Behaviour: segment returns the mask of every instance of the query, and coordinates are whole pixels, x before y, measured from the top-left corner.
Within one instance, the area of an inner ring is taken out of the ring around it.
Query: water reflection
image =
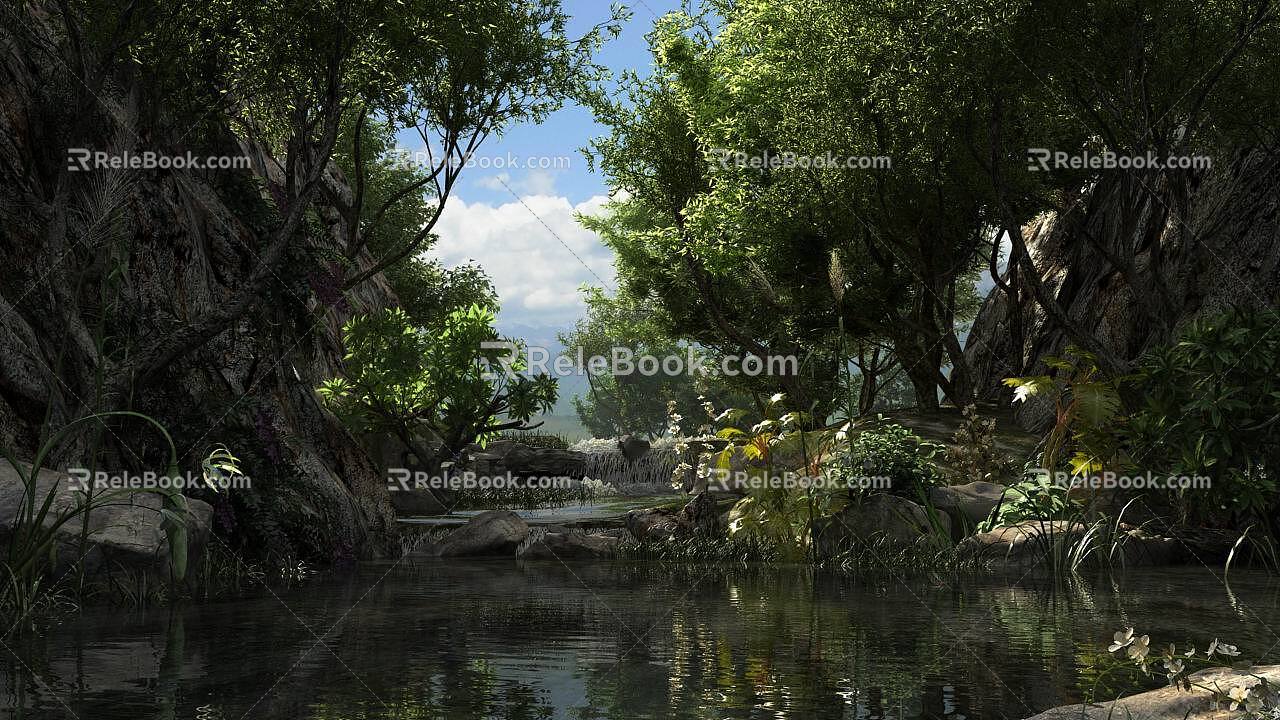
[[[542,563],[519,566],[509,561],[454,563],[422,560],[400,564],[371,564],[346,577],[316,582],[289,594],[133,613],[93,610],[37,639],[8,638],[12,652],[1,665],[0,712],[13,718],[301,718],[317,720],[367,718],[1019,718],[1081,697],[1096,680],[1086,668],[1112,629],[1129,622],[1164,641],[1203,643],[1215,635],[1260,652],[1277,640],[1266,627],[1277,624],[1277,584],[1263,577],[1235,577],[1232,597],[1202,568],[1133,576],[1120,588],[1104,582],[1055,594],[1033,582],[938,578],[866,581],[795,570],[760,571]]]

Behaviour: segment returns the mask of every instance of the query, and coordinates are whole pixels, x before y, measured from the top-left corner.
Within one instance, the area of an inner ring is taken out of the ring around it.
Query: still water
[[[1034,580],[925,577],[913,580],[849,578],[797,570],[756,570],[545,562],[412,560],[366,564],[345,576],[315,579],[296,589],[247,599],[131,612],[100,608],[72,617],[36,640],[8,637],[0,651],[0,718],[176,718],[198,720],[261,718],[331,719],[630,718],[1021,718],[1059,704],[1080,700],[1096,678],[1089,665],[1115,628],[1129,623],[1152,635],[1152,645],[1229,639],[1255,660],[1276,663],[1280,584],[1264,576],[1233,573],[1229,590],[1204,567],[1131,574],[1120,584],[1099,581],[1070,592],[1051,592]]]

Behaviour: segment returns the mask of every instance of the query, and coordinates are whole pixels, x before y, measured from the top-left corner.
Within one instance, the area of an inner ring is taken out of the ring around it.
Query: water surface
[[[796,570],[734,570],[578,563],[411,559],[402,562],[367,563],[345,576],[316,579],[294,590],[247,599],[128,612],[109,608],[90,609],[31,641],[9,636],[0,667],[0,717],[110,719],[137,718],[232,719],[495,718],[1020,718],[1081,697],[1094,681],[1088,665],[1115,628],[1128,622],[1153,635],[1153,643],[1229,639],[1255,658],[1278,663],[1274,627],[1280,627],[1277,582],[1259,575],[1233,574],[1230,590],[1203,567],[1133,574],[1120,586],[1100,581],[1075,593],[1049,592],[1035,580],[981,578],[857,579]]]

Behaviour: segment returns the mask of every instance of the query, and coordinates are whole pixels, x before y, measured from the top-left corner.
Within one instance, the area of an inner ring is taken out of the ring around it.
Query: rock
[[[508,473],[518,477],[565,477],[579,479],[584,478],[585,454],[577,451],[551,448],[536,448],[512,441],[498,441],[490,444],[483,452],[472,454],[472,465],[467,468],[481,475],[496,476]]]
[[[702,492],[693,497],[682,509],[680,514],[684,522],[690,526],[695,534],[712,535],[720,535],[728,526],[721,526],[715,500],[708,493]]]
[[[625,526],[635,539],[642,542],[656,540],[665,540],[673,538],[687,537],[693,534],[694,527],[680,514],[667,508],[650,508],[652,509],[634,510],[628,512],[625,518]]]
[[[982,481],[976,481],[967,484],[931,488],[928,495],[930,503],[937,509],[946,512],[952,521],[952,528],[958,539],[987,519],[991,512],[1000,502],[1007,487],[1001,484]]]
[[[1273,685],[1280,682],[1280,665],[1253,666],[1248,673],[1227,668],[1210,668],[1190,675],[1193,686],[1189,691],[1174,687],[1167,687],[1093,705],[1080,704],[1057,707],[1035,715],[1025,720],[1227,720],[1242,717],[1242,712],[1229,712],[1227,707],[1216,704],[1208,688],[1218,687],[1224,692],[1240,685],[1254,687],[1264,678]]]
[[[634,462],[649,451],[651,447],[651,443],[647,440],[627,435],[619,439],[618,444],[619,449],[628,462]]]
[[[830,556],[856,543],[870,543],[881,537],[895,545],[907,545],[935,536],[934,525],[927,510],[911,500],[890,494],[876,494],[865,498],[860,504],[848,506],[834,516],[815,523],[815,545],[820,556]],[[938,512],[935,517],[941,532],[950,535],[950,518],[944,513]]]
[[[53,570],[55,576],[70,570],[78,560],[82,561],[87,573],[91,575],[101,569],[143,571],[165,576],[169,571],[169,549],[167,536],[163,529],[162,497],[152,492],[136,492],[89,511],[89,549],[80,557],[79,539],[82,527],[80,516],[58,528],[59,548]],[[21,477],[7,461],[0,461],[0,541],[8,541],[24,495]],[[74,506],[81,493],[66,474],[42,468],[38,475],[36,490],[37,509],[49,492],[56,489],[57,494],[44,524],[51,527],[57,513]],[[212,506],[196,498],[187,498],[187,554],[189,566],[198,562],[211,535]]]
[[[529,535],[529,525],[514,512],[503,510],[491,510],[475,516],[464,525],[452,531],[431,549],[431,554],[440,557],[481,556],[512,556]]]
[[[1014,525],[998,526],[987,532],[979,533],[965,539],[958,547],[960,556],[987,562],[995,562],[1005,566],[1016,567],[1026,566],[1039,561],[1050,546],[1060,542],[1074,544],[1084,536],[1086,528],[1083,524],[1064,521],[1028,520]]]
[[[565,533],[546,533],[542,537],[527,545],[518,557],[532,559],[576,559],[588,558],[595,559],[612,557],[622,543],[621,538],[597,534]]]
[[[958,545],[958,552],[963,557],[1011,568],[1027,568],[1041,561],[1049,550],[1060,544],[1075,545],[1083,540],[1089,528],[1079,522],[1028,520],[1009,526],[999,526],[988,532],[980,533],[967,538]],[[1104,538],[1096,539],[1098,551],[1107,557],[1096,557],[1096,561],[1135,566],[1167,565],[1183,561],[1188,556],[1181,542],[1174,538],[1150,535],[1138,528],[1126,531],[1122,530],[1114,548],[1103,545]]]
[[[1232,307],[1268,309],[1280,290],[1280,246],[1277,242],[1276,182],[1280,161],[1274,153],[1254,150],[1239,152],[1196,176],[1186,198],[1173,205],[1186,214],[1173,219],[1161,212],[1149,212],[1132,221],[1131,207],[1151,202],[1146,186],[1128,186],[1122,174],[1101,177],[1070,204],[1068,214],[1046,213],[1028,223],[1022,230],[1035,265],[1047,289],[1065,313],[1122,361],[1132,361],[1152,346],[1170,341],[1162,327],[1179,328],[1195,316],[1224,312]],[[1018,305],[1010,309],[1005,293],[995,287],[983,303],[966,338],[964,352],[981,399],[1008,399],[1010,390],[1000,382],[1011,374],[1032,375],[1047,373],[1044,358],[1061,355],[1075,341],[1038,306],[1024,279]],[[1042,394],[1013,406],[1020,425],[1039,430],[1053,423],[1053,397]],[[1124,257],[1134,272],[1119,272],[1107,258]],[[1014,324],[1024,327],[1021,347],[1014,347]],[[1205,276],[1225,278],[1225,282],[1202,282]]]
[[[373,266],[376,258],[364,250],[346,266],[333,262],[350,243],[330,197],[352,197],[334,165],[308,204],[313,223],[290,243],[283,262],[258,286],[252,279],[278,220],[282,167],[263,145],[238,139],[224,115],[209,115],[201,141],[174,150],[249,158],[250,168],[212,172],[107,170],[91,173],[103,196],[50,192],[44,181],[50,149],[64,147],[65,119],[79,114],[62,91],[75,76],[54,56],[34,62],[30,49],[66,47],[60,20],[34,5],[22,5],[0,32],[13,49],[0,58],[4,111],[0,117],[0,199],[5,225],[0,261],[0,443],[22,457],[33,457],[43,431],[61,428],[80,415],[103,380],[115,384],[156,341],[217,316],[251,292],[249,310],[231,324],[209,326],[206,340],[179,354],[164,370],[128,388],[128,400],[106,396],[100,410],[140,409],[169,429],[177,446],[200,454],[219,442],[247,461],[254,510],[234,517],[255,541],[246,549],[264,556],[336,557],[344,553],[371,555],[399,551],[398,529],[381,471],[357,437],[317,400],[315,388],[338,374],[343,362],[342,326],[351,317],[396,305],[398,299],[381,272],[343,293],[332,290],[342,279]],[[104,457],[123,458],[129,471],[147,470],[126,448],[157,447],[156,429],[141,421],[116,419],[104,437]],[[110,153],[129,148],[125,116],[102,112],[75,142]],[[96,91],[107,107],[128,107],[129,98],[153,96],[155,78],[137,72]],[[102,310],[94,301],[110,284],[115,315],[111,332],[123,334],[105,348],[131,347],[130,353],[104,354],[94,335]],[[91,254],[109,248],[127,249],[128,282],[113,282],[105,264],[90,262]],[[45,466],[88,464],[83,434],[60,447]],[[156,105],[155,138],[170,137],[179,111]],[[83,240],[109,225],[112,235],[98,248]]]

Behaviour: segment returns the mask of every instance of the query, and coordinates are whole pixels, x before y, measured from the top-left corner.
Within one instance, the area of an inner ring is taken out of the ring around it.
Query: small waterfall
[[[664,439],[653,442],[649,451],[634,461],[628,461],[619,449],[617,439],[591,439],[577,442],[569,449],[586,454],[584,475],[612,486],[625,493],[628,487],[639,490],[641,486],[656,491],[673,492],[671,484],[672,476],[680,460],[672,442]]]

